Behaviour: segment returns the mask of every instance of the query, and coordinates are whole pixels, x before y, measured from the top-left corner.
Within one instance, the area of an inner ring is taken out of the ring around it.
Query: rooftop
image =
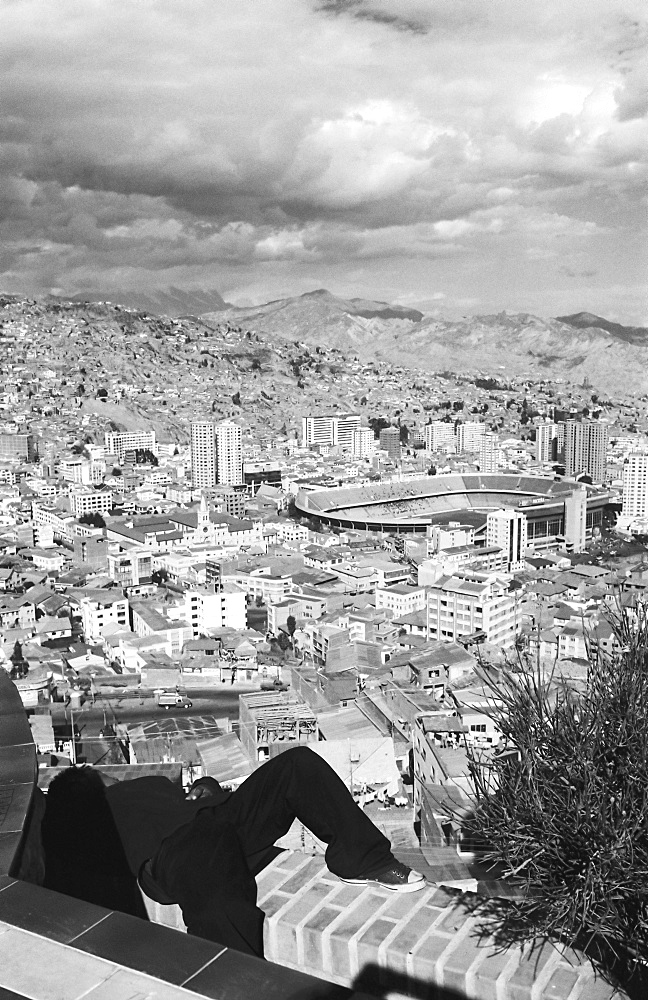
[[[433,990],[436,1000],[610,1000],[613,990],[595,977],[592,967],[569,949],[546,945],[531,955],[515,947],[503,951],[478,932],[478,922],[471,905],[475,896],[436,884],[413,896],[396,896],[383,889],[345,884],[328,872],[322,857],[284,851],[258,876],[259,904],[265,912],[265,962],[184,933],[176,907],[149,906],[151,923],[46,890],[39,885],[40,865],[38,826],[44,800],[36,788],[36,756],[25,714],[12,681],[0,670],[0,993],[9,1000],[28,997],[32,1000],[122,1000],[129,997],[150,1000],[179,1000],[197,995],[222,1000],[249,1000],[250,995],[269,1000],[361,1000],[364,996],[426,999]],[[465,889],[466,865],[449,850],[455,862],[428,865],[418,848],[405,847],[397,853],[436,882],[459,878]],[[433,856],[442,858],[449,849],[439,848]]]

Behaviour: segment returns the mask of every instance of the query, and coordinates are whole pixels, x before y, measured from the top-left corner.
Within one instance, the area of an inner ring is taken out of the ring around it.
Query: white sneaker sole
[[[397,885],[393,885],[387,884],[376,879],[351,879],[341,878],[341,880],[349,884],[360,885],[376,885],[396,893],[411,893],[422,890],[428,884],[424,878],[422,878],[414,882]]]

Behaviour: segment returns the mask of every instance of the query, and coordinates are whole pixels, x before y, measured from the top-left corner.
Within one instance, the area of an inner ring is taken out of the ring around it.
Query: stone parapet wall
[[[623,996],[594,974],[594,968],[571,950],[547,945],[531,954],[517,947],[498,951],[491,940],[479,934],[479,921],[462,902],[461,891],[432,886],[415,894],[397,894],[376,886],[356,886],[344,883],[328,872],[322,858],[289,852],[279,856],[257,878],[259,889],[258,905],[266,912],[265,950],[268,960],[382,997],[451,1000],[602,1000]]]

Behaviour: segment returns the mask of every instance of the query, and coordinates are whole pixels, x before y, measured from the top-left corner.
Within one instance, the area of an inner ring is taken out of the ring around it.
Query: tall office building
[[[498,468],[499,452],[499,440],[497,435],[493,433],[487,432],[482,435],[480,450],[479,467],[481,472],[488,473],[492,473],[496,472]]]
[[[217,482],[221,484],[235,486],[243,484],[243,467],[242,434],[240,426],[230,421],[224,421],[216,426],[215,432],[216,440],[216,462]]]
[[[434,421],[425,426],[425,448],[429,451],[436,451],[441,448],[447,446],[454,447],[455,441],[455,431],[453,422]]]
[[[489,512],[487,516],[486,542],[487,546],[495,546],[501,549],[506,555],[509,573],[523,569],[527,546],[527,519],[524,513],[511,509],[502,509]]]
[[[352,449],[354,458],[362,459],[370,457],[374,451],[374,438],[373,431],[368,427],[362,427],[354,431],[353,436],[353,447]]]
[[[334,424],[334,437],[333,444],[338,446],[344,450],[352,451],[354,438],[354,433],[360,429],[361,423],[361,418],[359,414],[342,414],[333,418]]]
[[[388,457],[395,462],[399,462],[401,454],[400,441],[400,429],[394,425],[381,430],[379,439],[380,449],[387,452]]]
[[[216,454],[214,425],[207,421],[200,421],[191,423],[191,479],[193,488],[212,487],[216,482]]]
[[[465,452],[480,452],[481,440],[485,430],[485,424],[481,422],[472,421],[468,421],[457,426],[456,431],[456,444],[458,453]]]
[[[593,482],[600,483],[605,481],[606,476],[608,431],[606,425],[594,420],[570,420],[565,423],[565,470],[567,476],[573,476],[584,473],[590,476]]]
[[[648,454],[632,454],[625,461],[623,473],[622,516],[630,518],[648,518]]]
[[[565,500],[564,513],[564,536],[567,549],[576,553],[585,550],[587,525],[587,489],[582,486],[570,493]]]
[[[345,450],[351,451],[353,447],[353,434],[361,427],[361,418],[359,414],[350,414],[306,416],[302,420],[302,447],[309,447],[313,445],[321,445],[338,446]]]
[[[549,422],[544,424],[539,424],[536,428],[536,461],[544,463],[559,461],[563,457],[564,449],[565,431],[564,424],[560,424]]]
[[[333,445],[333,420],[332,416],[322,415],[320,416],[310,416],[302,418],[302,446],[307,448],[313,445]]]

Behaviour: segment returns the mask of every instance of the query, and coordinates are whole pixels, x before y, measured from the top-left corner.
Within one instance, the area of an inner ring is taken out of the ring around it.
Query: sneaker
[[[389,866],[370,878],[361,878],[355,879],[347,878],[342,880],[351,884],[365,885],[375,883],[389,890],[402,893],[410,893],[423,889],[427,884],[423,875],[395,859]]]

